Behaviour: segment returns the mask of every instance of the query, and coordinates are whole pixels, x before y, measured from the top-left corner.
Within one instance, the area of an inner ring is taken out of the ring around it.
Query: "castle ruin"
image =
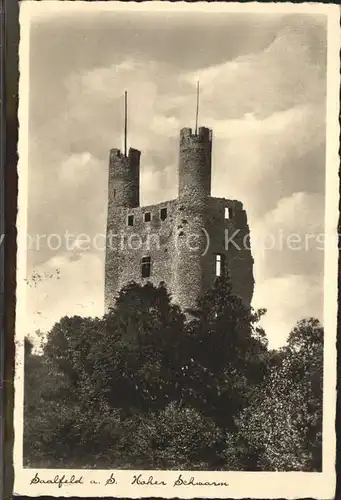
[[[148,281],[157,286],[163,281],[173,300],[184,310],[195,307],[198,297],[211,287],[216,277],[227,271],[229,275],[234,293],[240,297],[246,305],[250,305],[254,289],[253,260],[248,242],[249,232],[246,213],[240,201],[211,197],[212,155],[212,131],[205,127],[200,127],[193,132],[191,128],[185,128],[180,131],[180,149],[178,169],[179,185],[178,198],[149,206],[140,206],[140,151],[131,148],[122,152],[118,149],[110,149],[108,197],[107,240],[105,267],[105,306],[107,311],[114,303],[116,295],[122,287],[133,281],[143,284]],[[234,244],[229,243],[229,238],[232,234]]]

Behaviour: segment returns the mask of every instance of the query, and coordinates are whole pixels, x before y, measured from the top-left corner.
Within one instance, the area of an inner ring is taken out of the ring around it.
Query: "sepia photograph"
[[[24,495],[210,498],[333,498],[335,485],[335,440],[339,130],[340,42],[339,7],[324,4],[115,2],[24,1],[20,4],[19,163],[15,413],[15,493]]]

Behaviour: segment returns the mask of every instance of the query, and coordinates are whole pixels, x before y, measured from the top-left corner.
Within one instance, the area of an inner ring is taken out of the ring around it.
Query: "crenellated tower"
[[[110,149],[109,170],[109,203],[118,207],[134,208],[139,206],[140,201],[140,160],[141,152],[131,147],[127,155],[123,153],[118,149]]]
[[[198,86],[195,130],[187,127],[180,130],[178,171],[179,183],[177,198],[148,206],[140,206],[140,151],[131,147],[127,153],[127,95],[125,100],[124,150],[110,149],[108,193],[107,240],[105,263],[105,302],[106,310],[114,304],[117,293],[131,281],[143,284],[149,281],[155,285],[164,282],[173,300],[185,311],[195,308],[199,297],[212,286],[217,276],[227,271],[234,291],[248,307],[251,302],[254,287],[253,270],[253,260],[249,244],[249,230],[246,212],[241,201],[211,197],[212,159],[212,130],[204,126],[198,127]],[[230,242],[229,235],[235,235],[234,242]]]
[[[110,150],[109,161],[108,194],[107,228],[105,264],[105,304],[106,310],[114,301],[115,294],[120,286],[121,281],[119,271],[120,254],[118,237],[120,232],[122,232],[122,222],[127,220],[127,211],[138,208],[140,204],[140,163],[141,151],[130,147],[127,153],[127,91],[125,95],[124,103],[125,107],[124,120],[124,151],[114,148]]]
[[[194,307],[196,300],[207,287],[205,270],[208,257],[206,253],[208,217],[210,212],[208,208],[211,191],[211,164],[212,142],[212,131],[206,127],[199,127],[194,133],[191,128],[185,128],[180,131],[179,162],[178,170],[179,174],[178,208],[176,217],[175,248],[173,293],[174,299],[184,310]]]
[[[122,221],[126,221],[127,215],[127,211],[139,207],[140,189],[140,159],[141,153],[136,149],[130,148],[128,154],[124,154],[118,149],[111,149],[109,161],[108,198],[107,227],[105,266],[105,304],[106,310],[113,303],[115,294],[120,286],[120,276],[118,270],[119,250],[118,246],[119,244],[118,237],[122,230]]]
[[[178,193],[179,199],[186,200],[196,200],[203,199],[211,195],[211,164],[212,142],[212,131],[205,127],[199,127],[198,132],[193,133],[191,128],[183,128],[180,132],[179,178],[179,189]]]

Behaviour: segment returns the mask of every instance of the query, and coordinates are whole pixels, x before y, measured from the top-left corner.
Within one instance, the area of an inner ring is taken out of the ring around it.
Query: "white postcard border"
[[[20,15],[21,29],[20,49],[19,118],[19,162],[18,169],[19,179],[18,212],[17,224],[18,232],[16,339],[15,405],[14,417],[15,437],[13,461],[15,475],[14,494],[32,496],[48,495],[55,496],[103,497],[108,496],[130,498],[157,497],[172,498],[301,498],[306,497],[324,499],[333,498],[335,493],[335,454],[336,448],[335,425],[336,397],[336,339],[337,317],[337,266],[338,262],[337,231],[339,194],[338,190],[339,146],[339,91],[340,81],[339,70],[340,30],[339,21],[340,11],[338,5],[275,3],[210,3],[200,2],[190,3],[146,2],[140,3],[128,2],[63,2],[57,1],[41,2],[28,0],[22,3]],[[24,469],[22,453],[23,437],[23,362],[25,329],[26,257],[28,150],[28,105],[29,83],[28,67],[29,57],[29,19],[31,15],[52,16],[57,11],[64,10],[65,14],[75,10],[132,10],[146,11],[151,10],[196,10],[234,12],[319,13],[328,15],[327,106],[326,197],[326,232],[328,244],[325,254],[325,276],[324,313],[325,319],[323,429],[323,473],[289,472],[157,471]],[[225,483],[229,485],[174,485],[180,474],[188,482],[192,476],[194,483]],[[166,485],[159,484],[139,485],[131,483],[140,473],[145,481],[152,475],[154,482],[165,482]],[[55,484],[30,484],[37,473],[41,479],[52,480],[57,476]],[[66,484],[64,480],[69,480],[74,475],[74,484]],[[75,482],[82,477],[82,484]],[[110,477],[116,481],[110,483]]]

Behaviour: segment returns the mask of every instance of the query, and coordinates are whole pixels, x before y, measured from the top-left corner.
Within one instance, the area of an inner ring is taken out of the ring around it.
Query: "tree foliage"
[[[267,378],[266,382],[252,402],[240,415],[238,421],[238,433],[234,437],[235,441],[244,442],[244,453],[249,450],[258,457],[258,468],[269,470],[308,470],[320,471],[322,466],[322,428],[323,330],[317,319],[308,318],[298,322],[290,334],[287,345],[278,353],[278,363],[273,366]],[[245,436],[249,437],[245,443]]]
[[[102,318],[64,317],[49,332],[42,355],[35,354],[30,343],[26,344],[25,369],[25,416],[24,453],[27,465],[38,466],[133,468],[271,470],[319,469],[321,444],[322,351],[323,329],[316,320],[310,319],[299,322],[290,334],[287,346],[278,352],[269,351],[265,334],[258,324],[265,310],[255,311],[247,307],[233,294],[228,279],[222,278],[199,301],[189,321],[172,301],[164,286],[155,287],[148,283],[143,286],[132,283],[122,289],[112,310]]]

